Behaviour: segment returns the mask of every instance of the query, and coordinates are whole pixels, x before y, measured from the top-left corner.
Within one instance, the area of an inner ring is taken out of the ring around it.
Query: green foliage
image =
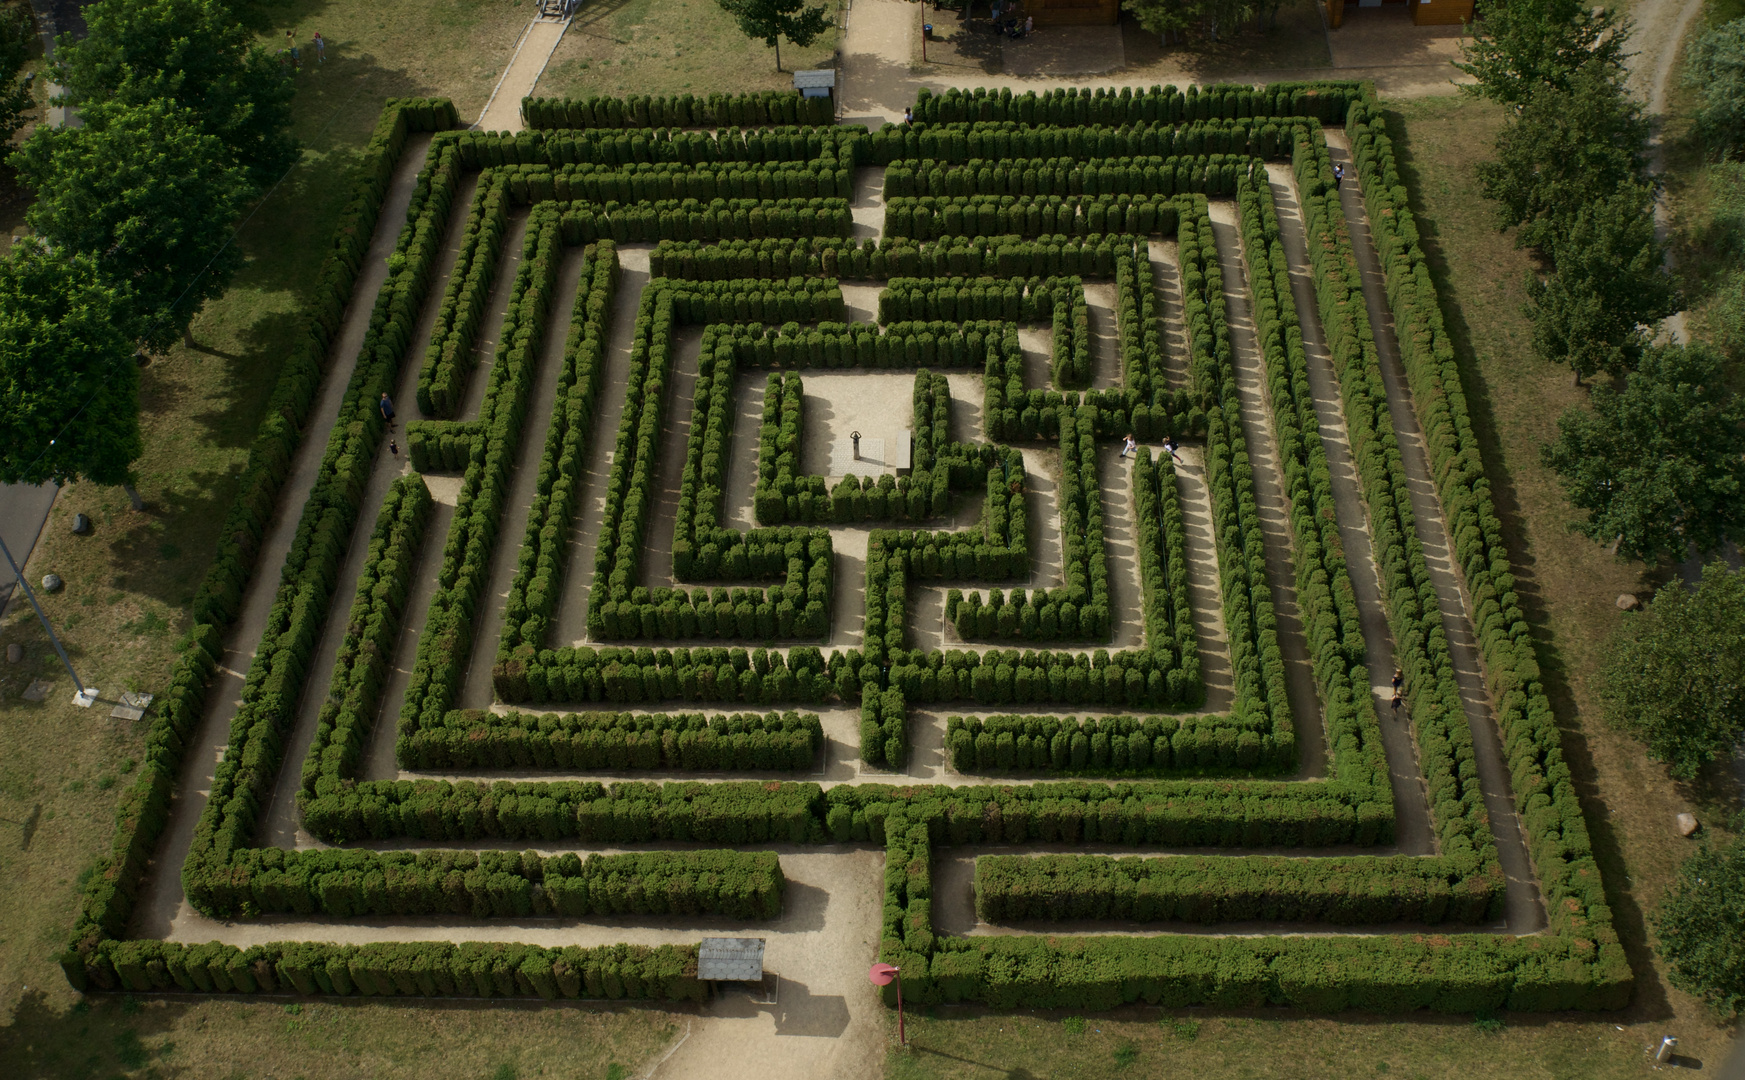
[[[1518,109],[1545,89],[1568,91],[1582,74],[1591,72],[1621,86],[1624,75],[1625,47],[1631,35],[1632,23],[1619,10],[1589,5],[1583,0],[1508,0],[1502,3],[1486,5],[1468,43],[1462,45],[1463,60],[1454,65],[1478,81],[1462,90]]]
[[[1689,779],[1706,763],[1729,755],[1745,729],[1745,652],[1739,645],[1745,638],[1745,572],[1733,572],[1719,562],[1708,564],[1694,590],[1675,580],[1662,587],[1643,613],[1626,615],[1611,644],[1600,684],[1608,718],[1646,743],[1650,756],[1667,764],[1674,776]]]
[[[1568,86],[1547,87],[1534,92],[1497,137],[1497,160],[1480,162],[1476,169],[1483,195],[1497,203],[1498,228],[1521,227],[1516,242],[1555,254],[1571,219],[1620,191],[1646,182],[1648,126],[1640,105],[1604,71],[1589,66],[1574,74]]]
[[[592,130],[748,126],[771,124],[832,124],[834,117],[834,98],[828,97],[804,98],[796,91],[766,91],[728,94],[628,95],[622,98],[596,95],[571,99],[523,97],[521,113],[528,129]]]
[[[1696,88],[1699,102],[1694,117],[1697,126],[1714,153],[1723,158],[1734,155],[1745,149],[1745,18],[1739,18],[1707,30],[1690,43],[1687,50],[1685,80],[1687,85]]]
[[[1745,535],[1745,404],[1727,385],[1722,359],[1706,345],[1652,347],[1644,353],[1638,369],[1625,376],[1621,390],[1605,384],[1594,387],[1590,409],[1570,408],[1559,420],[1559,436],[1542,450],[1545,463],[1557,473],[1572,504],[1587,515],[1577,529],[1598,543],[1616,543],[1618,554],[1647,561],[1715,551],[1725,540]]]
[[[716,715],[662,713],[498,714],[480,710],[451,711],[442,728],[421,730],[401,736],[395,750],[401,768],[428,770],[496,768],[633,771],[811,771],[824,738],[817,714],[784,713]]]
[[[86,12],[87,36],[76,41],[66,34],[60,39],[56,77],[67,103],[84,109],[103,102],[136,107],[158,98],[168,98],[191,114],[198,130],[217,139],[224,149],[211,161],[241,168],[257,190],[279,179],[298,158],[299,150],[290,132],[291,75],[237,19],[226,0],[107,0]]]
[[[1707,1002],[1721,1016],[1729,1019],[1745,1010],[1745,843],[1737,839],[1719,848],[1707,846],[1683,863],[1676,879],[1653,916],[1658,952],[1670,967],[1672,983]]]
[[[143,449],[138,419],[138,376],[129,329],[135,324],[128,293],[101,274],[96,260],[82,253],[52,253],[37,241],[19,241],[0,263],[0,402],[0,482],[33,484],[87,479],[100,484],[123,484]]]
[[[32,94],[21,73],[31,58],[36,37],[32,20],[25,6],[20,4],[0,9],[0,145],[8,144],[16,131],[23,126],[34,103]]]
[[[88,255],[137,307],[133,324],[148,347],[161,352],[178,339],[205,301],[221,294],[244,259],[240,247],[231,243],[233,226],[253,192],[242,167],[223,165],[227,155],[221,139],[201,128],[199,115],[167,98],[134,103],[119,98],[93,102],[80,109],[82,124],[76,127],[39,126],[10,161],[36,196],[26,216],[34,231],[56,249]]]
[[[743,33],[754,40],[760,40],[776,50],[776,68],[781,71],[779,42],[782,37],[801,47],[809,45],[831,26],[830,16],[824,7],[805,7],[803,0],[718,0],[720,7],[735,19]]]
[[[1655,235],[1652,189],[1626,182],[1616,190],[1568,214],[1548,243],[1556,269],[1544,279],[1530,278],[1526,313],[1532,322],[1533,348],[1547,361],[1568,364],[1580,378],[1604,371],[1616,376],[1636,366],[1656,324],[1679,307],[1675,285],[1665,266],[1665,248]]]

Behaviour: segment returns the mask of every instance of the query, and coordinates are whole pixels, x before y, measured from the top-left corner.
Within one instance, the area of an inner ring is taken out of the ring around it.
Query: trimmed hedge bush
[[[1012,774],[1039,772],[1055,775],[1139,776],[1279,773],[1295,768],[1294,755],[1250,721],[1245,728],[1221,716],[1151,717],[1112,716],[1086,719],[1041,715],[948,717],[946,744],[952,767],[957,773]]]
[[[622,98],[596,95],[579,98],[523,97],[521,104],[522,122],[531,129],[555,129],[697,127],[775,123],[828,125],[834,122],[834,98],[827,97],[806,98],[797,91],[762,91],[732,94],[628,95]]]
[[[1314,117],[1325,123],[1342,123],[1348,106],[1362,96],[1368,84],[1355,81],[1274,83],[1258,89],[1246,84],[1190,86],[1185,93],[1172,86],[1154,86],[1147,90],[1130,87],[1071,87],[1015,94],[1008,88],[948,88],[939,94],[923,86],[914,109],[915,120],[929,122],[1007,121],[1025,125],[1116,126],[1146,122],[1179,124],[1185,122],[1254,117]]]
[[[1339,925],[1479,923],[1489,920],[1501,902],[1501,877],[1470,877],[1476,859],[1406,856],[1366,856],[1329,858],[1166,856],[1041,855],[1037,856],[979,856],[975,861],[974,886],[978,919],[992,923],[1026,920],[1112,920],[1146,922],[1228,923],[1261,920],[1272,922],[1322,922]]]
[[[782,713],[717,715],[590,712],[578,714],[498,714],[481,710],[451,711],[441,728],[420,730],[402,738],[396,747],[399,766],[410,769],[528,768],[593,770],[810,771],[825,738],[817,714]]]

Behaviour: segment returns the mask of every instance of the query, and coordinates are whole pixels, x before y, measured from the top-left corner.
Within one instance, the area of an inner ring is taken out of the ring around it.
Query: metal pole
[[[904,1024],[904,1013],[900,970],[896,975],[897,991],[899,1010],[899,1039],[900,1045],[906,1046],[906,1040]]]
[[[64,649],[32,590],[2,539],[0,539],[0,549],[14,572],[17,582],[23,589],[53,643],[58,654],[73,680],[80,696],[84,696],[86,692],[84,686],[76,674]]]

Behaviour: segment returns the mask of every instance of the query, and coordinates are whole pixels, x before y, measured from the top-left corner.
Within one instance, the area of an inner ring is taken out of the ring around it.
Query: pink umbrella
[[[896,981],[899,1012],[899,1045],[906,1045],[900,973],[900,968],[883,962],[878,962],[873,964],[869,970],[869,979],[874,985],[883,986],[888,985],[894,980]]]

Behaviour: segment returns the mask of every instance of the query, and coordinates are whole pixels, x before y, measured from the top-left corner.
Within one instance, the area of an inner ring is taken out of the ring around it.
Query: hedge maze
[[[62,960],[80,989],[701,999],[693,938],[655,946],[542,946],[476,942],[193,944],[132,936],[133,909],[166,833],[171,793],[208,728],[224,752],[182,866],[186,900],[209,918],[416,916],[499,920],[706,916],[781,923],[787,853],[873,844],[885,850],[878,958],[901,966],[909,1000],[1098,1009],[1129,1002],[1379,1010],[1616,1009],[1632,990],[1521,612],[1450,343],[1372,87],[1328,83],[1152,91],[922,92],[912,126],[839,127],[795,95],[525,101],[521,134],[462,131],[448,102],[394,101],[384,115],[309,316],[308,343],[288,361],[135,785]],[[1344,128],[1387,276],[1385,294],[1434,470],[1443,522],[1416,516],[1324,128]],[[911,468],[869,476],[820,473],[809,384],[854,374],[914,387],[891,422],[913,435]],[[1445,527],[1471,604],[1515,817],[1491,821],[1448,641],[1422,537]],[[341,409],[282,566],[257,558],[346,311],[368,323]],[[1347,563],[1304,327],[1326,342],[1375,565]],[[234,716],[207,689],[248,588],[278,588]],[[1548,925],[1499,927],[1508,893],[1495,838],[1520,821]],[[1387,741],[1412,746],[1428,787],[1429,849],[1402,850]],[[383,464],[379,394],[415,385],[407,473]],[[1382,718],[1366,663],[1388,653],[1406,673],[1409,726]],[[289,768],[305,844],[265,846],[260,827]],[[377,221],[412,136],[431,132],[403,222]],[[1311,258],[1316,310],[1297,310],[1284,236],[1299,227]],[[1366,641],[1353,574],[1376,578],[1392,641]],[[398,235],[376,294],[352,295],[377,229]],[[1288,923],[1280,933],[1173,934],[1172,924]],[[305,701],[324,634],[338,642],[324,699]],[[974,919],[1025,933],[944,933],[935,920],[973,907]],[[957,852],[973,860],[973,898],[934,871]],[[603,506],[590,563],[576,554],[587,500]],[[1145,926],[1139,936],[1049,931],[1059,921]],[[1219,610],[1195,612],[1190,581],[1201,566]],[[1302,217],[1282,220],[1273,194],[1286,175]],[[650,545],[666,503],[673,508],[671,553]],[[301,722],[314,723],[305,759],[286,761]],[[1138,621],[1137,645],[1112,647],[1124,618]],[[1145,444],[1132,461],[1110,452],[1129,432]],[[1325,747],[1325,768],[1306,770],[1306,739]],[[490,356],[479,344],[498,308],[504,312]],[[882,202],[858,194],[882,174]]]

